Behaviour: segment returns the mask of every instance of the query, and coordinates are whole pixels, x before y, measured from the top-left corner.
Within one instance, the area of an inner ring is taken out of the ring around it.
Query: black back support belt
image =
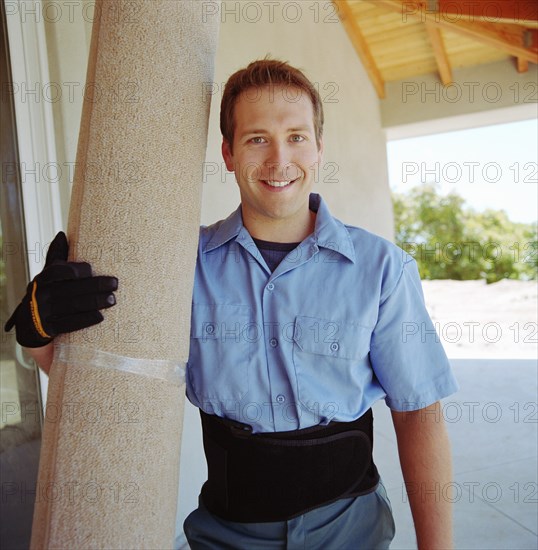
[[[325,426],[319,426],[295,431],[253,434],[249,425],[206,414],[201,409],[204,448],[208,467],[208,479],[202,489],[202,501],[210,512],[226,520],[241,522],[266,522],[286,520],[336,500],[368,493],[375,489],[380,478],[372,458],[373,436],[373,416],[370,408],[362,417],[350,423],[332,422]]]

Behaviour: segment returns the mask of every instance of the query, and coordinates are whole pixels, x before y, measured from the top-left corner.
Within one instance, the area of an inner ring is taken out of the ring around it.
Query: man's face
[[[248,221],[254,221],[258,226],[276,221],[289,221],[296,225],[308,217],[309,197],[321,159],[322,147],[317,147],[313,118],[313,108],[310,98],[305,92],[295,88],[269,87],[251,88],[240,95],[235,106],[235,128],[232,152],[228,142],[223,142],[222,152],[228,170],[234,172],[240,189],[243,219],[248,229]]]

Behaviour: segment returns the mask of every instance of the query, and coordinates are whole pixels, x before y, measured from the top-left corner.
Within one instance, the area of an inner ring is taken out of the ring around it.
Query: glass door
[[[15,339],[14,331],[7,334],[3,331],[3,326],[23,295],[28,281],[28,258],[26,247],[13,97],[11,83],[11,72],[4,3],[0,2],[1,23],[0,28],[0,69],[2,85],[0,107],[1,171],[0,194],[0,239],[1,247],[0,270],[0,315],[1,321],[0,354],[0,516],[0,547],[11,550],[29,548],[34,504],[39,495],[36,491],[36,486],[41,438],[42,413],[38,371],[32,360],[25,356]]]

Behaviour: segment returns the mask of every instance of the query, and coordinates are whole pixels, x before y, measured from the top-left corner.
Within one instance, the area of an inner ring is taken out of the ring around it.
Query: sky
[[[538,120],[530,120],[394,141],[388,142],[389,182],[393,192],[404,193],[415,185],[437,182],[440,193],[446,194],[454,190],[466,200],[467,205],[478,211],[488,209],[505,210],[512,221],[530,223],[538,220]]]

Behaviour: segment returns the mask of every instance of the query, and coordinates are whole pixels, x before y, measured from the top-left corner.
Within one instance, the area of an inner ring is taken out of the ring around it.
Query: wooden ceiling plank
[[[382,99],[386,97],[385,87],[385,83],[368,45],[362,34],[360,27],[357,23],[349,5],[346,0],[333,0],[338,12],[341,21],[362,63],[366,70],[379,98]]]
[[[404,46],[410,41],[414,41],[423,40],[428,41],[424,27],[422,24],[409,26],[399,25],[394,25],[378,27],[370,27],[367,32],[364,27],[363,35],[367,40],[370,45],[372,42],[395,41],[401,43],[395,46],[397,47]]]
[[[406,55],[398,56],[387,55],[381,56],[378,60],[378,64],[381,72],[389,67],[400,65],[412,65],[420,63],[430,63],[432,67],[432,71],[435,72],[437,65],[434,59],[430,52],[430,55],[418,55],[410,57]]]
[[[489,23],[481,21],[466,21],[462,19],[451,21],[428,9],[428,3],[423,0],[412,2],[405,0],[375,0],[377,5],[382,5],[391,10],[401,14],[403,23],[409,18],[419,19],[424,22],[428,22],[435,26],[471,37],[479,41],[508,52],[512,55],[534,63],[538,63],[538,30],[534,29],[530,30],[518,25],[503,23]],[[413,10],[409,9],[412,4]]]
[[[402,37],[406,36],[411,38],[422,30],[423,25],[421,24],[405,26],[398,23],[375,24],[366,24],[361,20],[361,28],[364,36],[370,43],[370,39],[382,40],[387,32],[393,37],[399,35]],[[389,35],[386,39],[390,39]]]
[[[426,28],[433,50],[440,78],[444,85],[449,85],[453,80],[451,66],[444,44],[440,29],[430,23],[426,23]]]
[[[354,14],[364,15],[368,16],[373,13],[377,13],[381,10],[373,3],[363,2],[349,2],[350,8]]]

